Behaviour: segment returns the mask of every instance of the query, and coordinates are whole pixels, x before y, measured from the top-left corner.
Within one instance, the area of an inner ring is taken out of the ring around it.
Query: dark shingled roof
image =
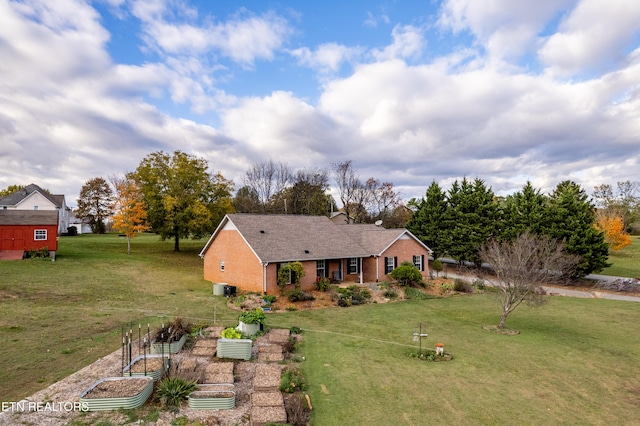
[[[55,210],[20,210],[0,209],[0,225],[58,225],[58,212]]]
[[[42,188],[35,184],[31,184],[6,196],[0,198],[0,206],[14,206],[34,192],[38,192],[47,199],[58,208],[62,208],[62,201],[65,197],[62,195],[52,195],[43,190]]]
[[[223,220],[199,255],[203,256],[216,235],[229,222],[233,224],[262,262],[282,262],[298,260],[338,259],[352,257],[366,257],[380,254],[397,239],[408,231],[404,229],[386,229],[373,225],[358,225],[336,224],[326,216],[280,215],[229,214]]]

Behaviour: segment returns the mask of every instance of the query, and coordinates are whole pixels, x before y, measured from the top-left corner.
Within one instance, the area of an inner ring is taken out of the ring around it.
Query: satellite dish
[[[382,220],[377,220],[375,223],[376,226],[381,226],[383,222]]]

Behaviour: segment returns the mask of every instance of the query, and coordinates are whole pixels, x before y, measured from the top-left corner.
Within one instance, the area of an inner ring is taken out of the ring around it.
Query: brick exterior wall
[[[263,265],[236,230],[221,230],[204,255],[204,279],[216,283],[226,283],[243,291],[263,293]],[[220,270],[220,260],[224,260],[224,271]]]

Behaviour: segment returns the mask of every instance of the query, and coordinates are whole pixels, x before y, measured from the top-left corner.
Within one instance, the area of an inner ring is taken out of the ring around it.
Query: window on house
[[[326,260],[318,260],[316,263],[316,276],[321,277],[326,277]]]
[[[397,258],[398,257],[385,257],[385,274],[389,274],[396,268]]]
[[[421,271],[424,271],[424,256],[422,255],[414,255],[413,258],[413,263],[416,268]]]
[[[37,229],[34,232],[34,240],[47,240],[47,230],[43,230]]]
[[[221,259],[220,262],[220,271],[224,271],[225,269],[225,261]]]
[[[348,261],[348,269],[347,273],[350,274],[357,274],[360,272],[359,267],[359,258],[349,258]]]

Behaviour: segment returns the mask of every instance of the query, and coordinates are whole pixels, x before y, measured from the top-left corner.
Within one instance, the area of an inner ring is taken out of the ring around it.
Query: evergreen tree
[[[593,226],[596,222],[594,208],[584,190],[578,185],[571,181],[564,181],[559,184],[551,195],[549,213],[550,224],[547,233],[551,236],[564,242],[568,252],[580,256],[580,261],[576,269],[575,276],[582,276],[599,271],[608,266],[608,245],[605,241],[604,234]]]
[[[412,204],[417,208],[411,219],[407,224],[407,229],[411,232],[433,251],[433,257],[436,259],[444,254],[445,236],[447,232],[444,226],[443,220],[447,210],[447,203],[445,195],[438,183],[433,181],[427,190],[424,198],[417,202],[413,201]]]
[[[533,187],[529,180],[520,191],[508,196],[504,202],[503,207],[503,219],[501,236],[503,240],[512,241],[527,230],[536,235],[540,235],[544,234],[548,227],[547,220],[549,212],[549,206],[547,197],[538,190]]]

